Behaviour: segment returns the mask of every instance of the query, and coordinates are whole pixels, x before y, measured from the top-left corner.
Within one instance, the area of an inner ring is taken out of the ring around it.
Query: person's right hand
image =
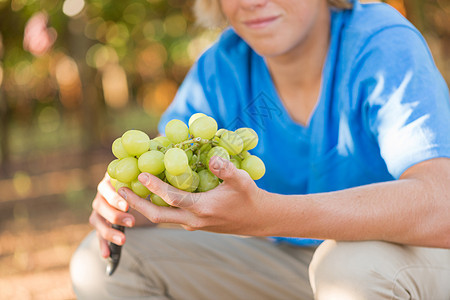
[[[144,217],[135,211],[133,212],[129,212],[129,207],[127,202],[119,195],[111,184],[109,175],[106,172],[105,176],[99,184],[97,188],[97,193],[92,203],[93,210],[89,219],[90,224],[95,228],[99,240],[101,256],[105,258],[109,257],[110,253],[108,245],[108,241],[118,245],[123,245],[126,239],[125,234],[118,230],[112,228],[111,224],[121,225],[126,227],[141,226],[139,225],[149,224],[149,220]]]

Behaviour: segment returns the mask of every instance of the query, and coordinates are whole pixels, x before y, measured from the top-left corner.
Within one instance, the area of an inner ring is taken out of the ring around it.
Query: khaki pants
[[[327,241],[317,248],[306,248],[274,243],[262,238],[249,238],[203,232],[190,232],[178,229],[146,228],[135,228],[126,230],[127,242],[123,248],[121,261],[115,273],[111,277],[105,276],[105,261],[100,257],[97,238],[94,231],[84,240],[71,260],[71,273],[74,290],[79,299],[180,299],[184,300],[219,299],[244,299],[248,300],[275,299],[403,299],[450,300],[450,250],[403,246],[382,242],[343,242]]]

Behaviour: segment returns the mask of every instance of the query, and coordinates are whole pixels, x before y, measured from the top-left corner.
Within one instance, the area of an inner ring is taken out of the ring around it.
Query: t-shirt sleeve
[[[170,105],[161,117],[158,125],[158,129],[161,134],[164,134],[165,125],[172,119],[179,119],[187,124],[190,117],[193,113],[201,112],[207,115],[214,117],[211,102],[214,99],[210,99],[213,95],[206,96],[206,86],[202,69],[205,63],[203,58],[200,58],[193,66],[187,74],[174,99]]]
[[[378,144],[380,151],[389,171],[393,177],[398,179],[404,171],[413,165],[422,161],[438,157],[450,157],[450,105],[448,87],[436,67],[430,52],[422,36],[415,30],[406,26],[398,26],[383,30],[372,37],[360,53],[358,65],[354,68],[358,70],[358,93],[362,99],[362,108],[366,128]]]

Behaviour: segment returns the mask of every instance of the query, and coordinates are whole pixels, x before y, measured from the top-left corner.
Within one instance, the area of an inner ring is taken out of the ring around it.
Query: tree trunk
[[[0,87],[0,144],[1,160],[0,169],[2,176],[8,175],[9,171],[10,156],[9,141],[9,113],[8,115],[9,107],[8,102],[4,92]]]
[[[422,33],[427,29],[424,11],[424,0],[406,0],[404,1],[407,17]]]
[[[90,152],[99,146],[101,139],[101,132],[99,124],[103,120],[103,116],[100,105],[100,101],[98,87],[95,81],[95,70],[86,65],[86,54],[90,46],[92,46],[92,42],[85,37],[81,30],[80,34],[72,33],[69,38],[71,53],[77,64],[82,87],[82,100],[78,115],[79,119],[82,124],[83,136],[81,142],[83,146],[83,161],[81,162],[82,166],[87,167],[90,165]],[[70,20],[72,28],[84,28],[86,24],[85,18],[82,17]]]

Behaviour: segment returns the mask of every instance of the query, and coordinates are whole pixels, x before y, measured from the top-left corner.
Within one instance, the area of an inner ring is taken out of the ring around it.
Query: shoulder
[[[340,50],[346,61],[347,69],[353,73],[362,71],[368,75],[381,69],[389,70],[385,67],[396,67],[388,71],[392,73],[396,68],[399,72],[424,67],[435,71],[434,62],[431,53],[425,40],[421,33],[404,17],[395,8],[383,3],[373,3],[371,4],[358,4],[354,11],[348,13],[343,18],[343,23],[340,42]],[[372,66],[367,68],[368,64]]]
[[[338,58],[336,68],[345,81],[357,83],[355,76],[372,77],[377,74],[387,72],[393,75],[401,76],[410,70],[417,71],[424,68],[437,74],[432,55],[424,38],[414,26],[394,8],[384,3],[361,4],[357,3],[355,8],[350,11],[337,12],[333,14],[334,24],[332,31],[337,41],[333,46]]]
[[[375,34],[380,31],[395,27],[405,27],[410,29],[416,31],[415,27],[402,15],[393,7],[384,3],[369,3],[365,4],[358,4],[354,10],[350,11],[346,24],[346,29],[353,32],[358,32],[361,34],[370,35]]]
[[[410,51],[411,54],[421,54],[430,55],[425,40],[419,31],[403,16],[395,8],[383,3],[371,3],[369,4],[358,4],[354,10],[345,13],[342,30],[341,46],[347,52],[360,57],[366,52],[377,48],[385,51],[389,51],[392,56],[404,50],[419,46],[426,51],[418,52]]]

